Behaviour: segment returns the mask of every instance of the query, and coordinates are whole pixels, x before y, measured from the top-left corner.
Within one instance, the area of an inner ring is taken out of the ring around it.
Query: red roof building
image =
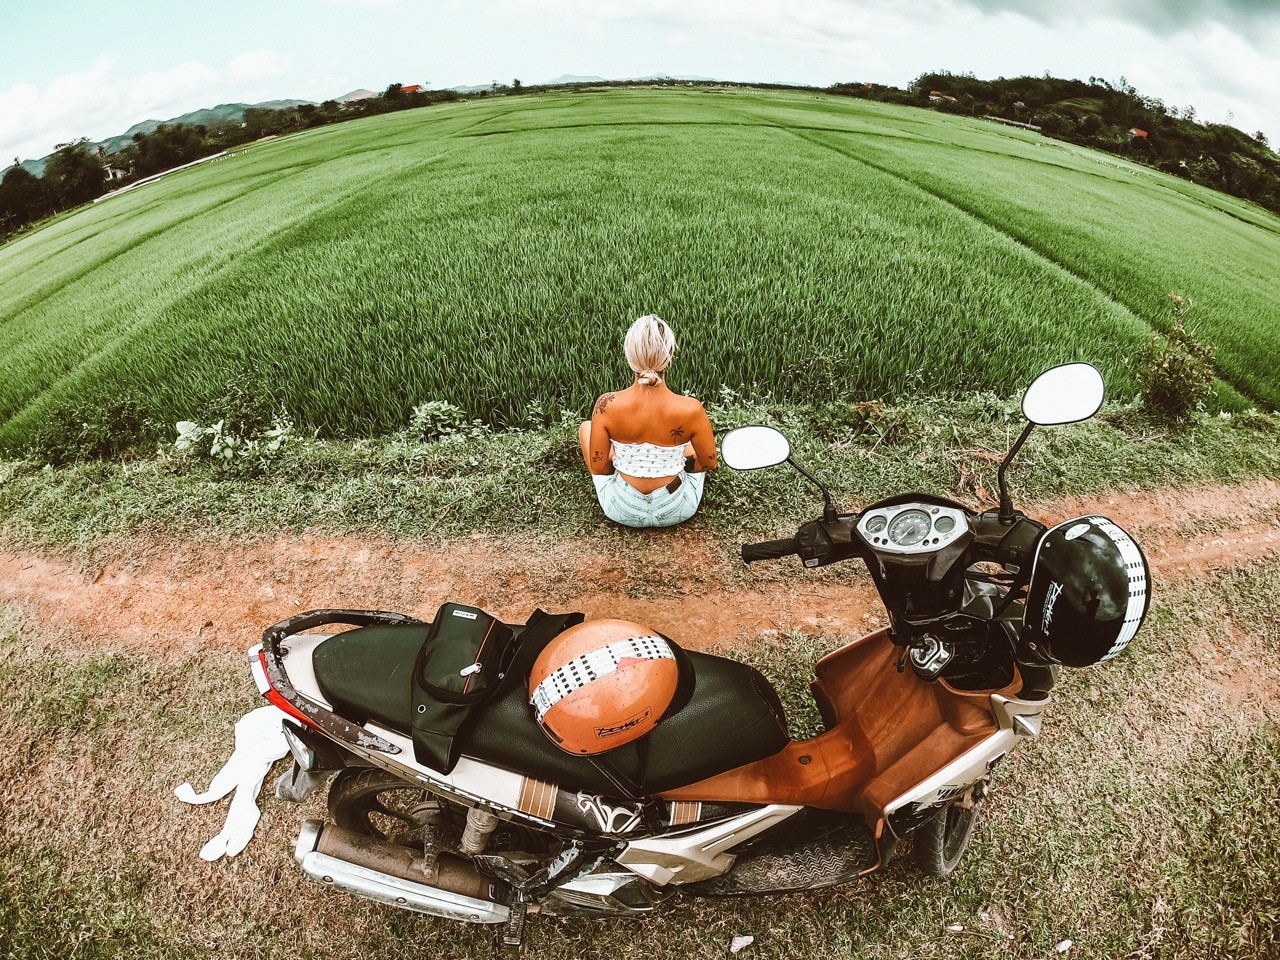
[[[1145,130],[1136,127],[1129,130],[1130,134],[1135,137],[1147,138],[1149,133]]]
[[[409,94],[420,92],[423,89],[421,85],[415,85],[402,86],[402,93]]]

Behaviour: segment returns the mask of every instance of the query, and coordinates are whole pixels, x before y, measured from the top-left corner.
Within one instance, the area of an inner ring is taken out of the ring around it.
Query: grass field
[[[1153,331],[1169,323],[1168,293],[1175,289],[1197,301],[1191,320],[1217,350],[1225,405],[1280,407],[1280,219],[1247,204],[1105,156],[977,121],[859,101],[785,92],[630,90],[473,101],[372,118],[275,140],[65,216],[0,248],[0,450],[20,450],[43,425],[131,399],[159,425],[190,417],[238,381],[287,408],[301,426],[331,435],[366,435],[400,428],[414,402],[444,398],[497,425],[535,422],[564,408],[584,412],[596,394],[626,381],[619,340],[631,318],[652,310],[670,319],[683,339],[672,385],[708,397],[723,384],[797,401],[948,394],[983,388],[1009,395],[1051,362],[1082,357],[1100,364],[1115,396],[1137,391],[1136,356]]]
[[[1272,562],[1167,589],[1156,599],[1147,626],[1124,655],[1103,668],[1070,673],[1060,684],[1041,739],[1004,761],[967,857],[951,881],[926,880],[903,857],[866,881],[810,895],[719,901],[676,899],[645,921],[532,920],[527,957],[722,958],[736,935],[756,938],[743,957],[1048,959],[1068,939],[1068,960],[1251,959],[1280,956],[1280,738],[1276,708],[1280,567]],[[144,652],[41,630],[16,607],[0,613],[0,731],[7,745],[0,762],[0,956],[28,958],[379,958],[421,953],[440,958],[492,956],[489,931],[409,914],[337,894],[304,879],[291,859],[292,841],[303,818],[323,814],[317,799],[300,808],[263,796],[264,817],[251,847],[234,860],[205,865],[195,853],[221,826],[226,807],[185,808],[170,791],[188,778],[200,789],[227,756],[233,720],[259,703],[239,652],[201,649],[195,640]],[[740,650],[766,670],[792,705],[801,702],[812,661],[842,639],[791,636]]]

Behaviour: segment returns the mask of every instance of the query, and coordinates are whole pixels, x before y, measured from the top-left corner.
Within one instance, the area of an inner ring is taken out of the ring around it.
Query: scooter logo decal
[[[1079,523],[1069,529],[1064,536],[1064,540],[1071,541],[1076,539],[1085,533],[1091,528],[1089,523]]]
[[[1055,605],[1061,594],[1063,587],[1062,583],[1051,582],[1048,589],[1042,616],[1042,629],[1047,629],[1051,624]]]
[[[641,821],[641,812],[639,807],[613,807],[605,803],[600,795],[590,795],[580,792],[576,796],[576,804],[582,812],[593,814],[602,832],[610,834],[626,833],[635,828]]]
[[[651,714],[650,709],[645,709],[642,713],[616,725],[599,727],[595,728],[596,737],[601,739],[617,735],[631,729],[648,719]]]

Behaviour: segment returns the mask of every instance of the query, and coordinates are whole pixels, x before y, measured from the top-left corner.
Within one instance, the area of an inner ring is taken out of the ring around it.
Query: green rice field
[[[983,388],[1010,395],[1052,362],[1087,358],[1102,367],[1114,397],[1139,391],[1139,356],[1155,330],[1168,329],[1170,291],[1190,296],[1195,330],[1217,350],[1220,401],[1229,408],[1280,406],[1280,219],[1252,205],[1105,155],[979,120],[799,91],[641,89],[482,99],[381,116],[269,141],[62,217],[0,248],[0,450],[19,451],[43,425],[90,406],[132,401],[159,424],[187,418],[238,382],[287,409],[300,426],[333,436],[365,436],[401,428],[415,402],[444,399],[493,424],[531,423],[586,409],[597,394],[628,382],[620,337],[635,316],[654,311],[671,321],[682,341],[671,378],[673,387],[710,398],[724,385],[792,401],[950,395]]]

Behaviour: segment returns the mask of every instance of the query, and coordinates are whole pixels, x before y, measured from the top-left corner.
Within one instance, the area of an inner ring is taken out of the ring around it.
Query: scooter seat
[[[520,648],[506,678],[458,735],[463,755],[565,787],[610,796],[644,796],[687,785],[778,753],[789,743],[783,709],[775,691],[758,671],[746,664],[713,655],[682,651],[682,687],[689,691],[685,704],[662,720],[649,735],[595,758],[570,754],[557,748],[535,723],[528,701],[527,670],[540,651]],[[405,734],[412,732],[411,701],[412,672],[428,627],[424,625],[368,627],[344,632],[317,646],[313,656],[314,673],[320,690],[337,711],[354,722],[372,721]],[[518,636],[524,627],[512,625]]]

